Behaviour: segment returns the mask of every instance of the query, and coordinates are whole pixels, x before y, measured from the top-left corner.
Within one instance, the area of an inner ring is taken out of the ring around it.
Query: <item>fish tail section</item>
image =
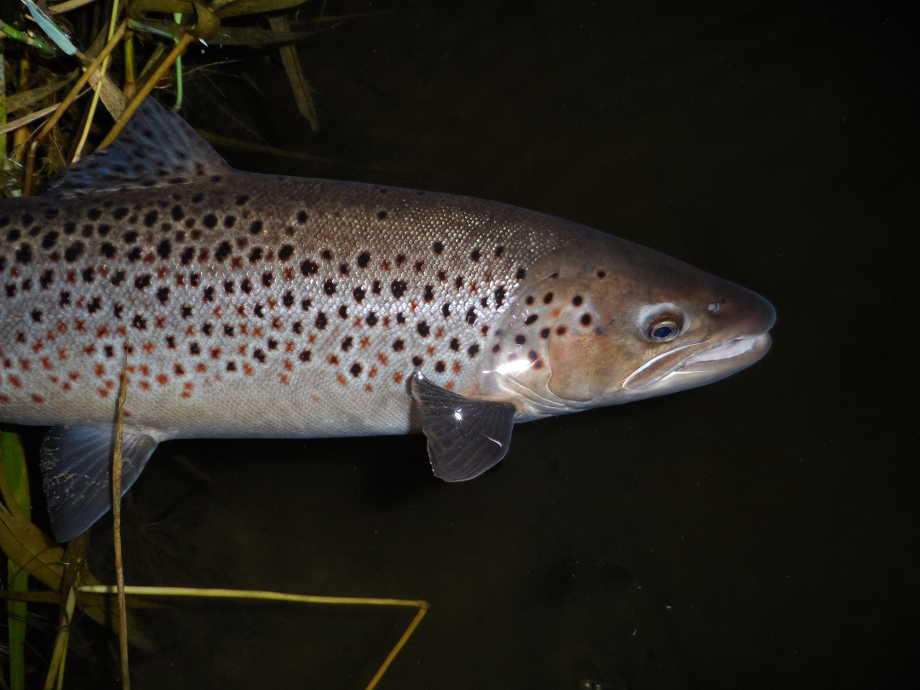
[[[83,533],[111,508],[111,461],[114,442],[114,424],[54,427],[47,434],[41,449],[41,466],[44,489],[54,537],[59,542],[69,541]],[[122,448],[122,493],[130,489],[141,473],[159,441],[147,430],[125,425],[123,429]]]

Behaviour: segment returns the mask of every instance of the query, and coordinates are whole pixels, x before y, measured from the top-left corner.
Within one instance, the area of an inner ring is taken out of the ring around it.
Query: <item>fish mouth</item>
[[[684,345],[659,355],[635,371],[622,384],[626,390],[643,397],[693,388],[720,380],[749,367],[761,359],[769,350],[772,342],[769,332],[736,336],[711,344],[696,343]]]

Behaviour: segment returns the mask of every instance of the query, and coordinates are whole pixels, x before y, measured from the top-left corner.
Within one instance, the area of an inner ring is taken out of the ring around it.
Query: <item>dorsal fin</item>
[[[68,169],[48,185],[44,194],[59,196],[70,196],[126,189],[149,188],[185,183],[216,175],[224,174],[232,170],[222,157],[179,116],[163,107],[153,97],[148,97],[140,106],[118,137],[110,146],[89,156]]]

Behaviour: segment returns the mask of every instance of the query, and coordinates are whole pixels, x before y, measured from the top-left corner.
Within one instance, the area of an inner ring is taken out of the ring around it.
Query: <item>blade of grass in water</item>
[[[4,501],[11,512],[27,520],[30,520],[31,506],[28,477],[23,450],[17,435],[9,432],[0,432],[0,486]],[[25,686],[25,662],[24,657],[25,623],[27,612],[27,602],[7,601],[9,648],[9,687],[13,690],[23,690]],[[7,559],[7,565],[9,588],[11,592],[23,592],[28,590],[28,573],[17,563],[11,559]]]

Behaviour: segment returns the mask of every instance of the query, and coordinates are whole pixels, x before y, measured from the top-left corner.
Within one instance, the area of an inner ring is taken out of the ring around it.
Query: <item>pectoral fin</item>
[[[111,470],[114,433],[112,425],[56,427],[50,430],[42,445],[41,462],[44,489],[54,537],[60,542],[69,541],[84,532],[111,508]],[[123,430],[122,451],[122,493],[126,492],[137,479],[159,441],[147,432],[126,425]]]
[[[428,454],[435,476],[449,482],[459,482],[473,479],[497,464],[508,452],[516,409],[512,404],[470,399],[451,392],[429,381],[418,371],[410,380],[409,389],[421,415],[422,429],[428,441]]]

